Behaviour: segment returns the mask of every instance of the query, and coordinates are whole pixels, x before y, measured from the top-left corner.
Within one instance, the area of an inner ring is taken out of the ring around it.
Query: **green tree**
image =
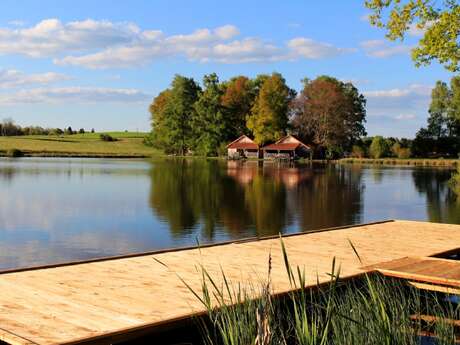
[[[460,70],[459,61],[460,63],[460,5],[457,0],[444,0],[436,2],[425,0],[365,0],[366,7],[373,11],[370,17],[370,21],[372,25],[385,29],[387,33],[386,36],[391,40],[404,39],[409,30],[417,29],[423,32],[423,36],[416,47],[412,51],[412,58],[417,66],[426,65],[430,64],[432,60],[437,60],[449,70],[455,72]]]
[[[170,140],[169,137],[169,132],[166,126],[166,110],[168,102],[171,96],[171,89],[166,89],[156,96],[152,102],[149,107],[149,111],[151,115],[151,122],[152,132],[148,139],[149,142],[155,147],[163,149],[168,149]]]
[[[435,87],[432,91],[431,96],[431,103],[429,109],[428,128],[427,128],[432,137],[438,139],[447,135],[448,127],[448,121],[450,102],[450,94],[448,86],[445,82],[438,81]]]
[[[337,148],[350,149],[353,143],[362,136],[366,134],[364,126],[366,112],[365,108],[366,100],[351,83],[344,83],[334,78],[326,76],[321,76],[314,80],[304,79],[304,87],[302,91],[291,104],[292,123],[297,135],[307,142],[311,142],[329,151],[337,151]]]
[[[456,156],[460,150],[460,77],[452,77],[450,84],[450,89],[445,82],[438,81],[432,92],[431,104],[429,109],[428,126],[419,130],[413,143],[412,149],[414,154],[418,156],[426,156],[430,154],[445,156],[444,155]]]
[[[216,74],[211,74],[203,77],[204,89],[194,106],[195,112],[192,123],[193,139],[193,146],[198,152],[207,156],[216,155],[219,145],[226,140],[226,135],[227,129],[230,125],[224,115],[224,109],[221,103],[221,99],[223,92],[219,84],[219,80]]]
[[[460,76],[456,76],[451,79],[450,88],[450,93],[451,99],[450,97],[449,112],[449,125],[448,123],[449,131],[450,136],[460,136]]]
[[[161,127],[156,129],[156,133],[161,139],[163,144],[168,151],[184,155],[190,149],[192,138],[191,122],[195,114],[195,110],[194,105],[198,98],[201,91],[199,86],[192,78],[188,78],[178,75],[176,75],[171,85],[171,87],[160,116]],[[155,127],[152,128],[155,132]],[[163,133],[158,133],[163,130]]]
[[[369,149],[369,153],[372,158],[378,159],[387,156],[389,152],[389,149],[387,141],[381,136],[375,136],[373,139]]]
[[[286,130],[288,125],[288,115],[289,105],[296,93],[287,86],[284,78],[278,73],[274,73],[263,81],[251,111],[251,115],[247,118],[247,127],[252,132],[255,141],[259,144],[275,141],[279,139],[286,134]]]

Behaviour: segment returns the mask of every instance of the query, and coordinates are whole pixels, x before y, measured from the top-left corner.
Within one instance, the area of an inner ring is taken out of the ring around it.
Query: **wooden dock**
[[[4,272],[0,273],[0,340],[10,344],[56,344],[111,343],[144,334],[166,324],[187,318],[203,312],[202,306],[180,280],[178,275],[195,289],[200,291],[201,279],[198,268],[201,263],[216,278],[220,276],[221,267],[232,282],[265,279],[270,252],[272,257],[272,282],[275,293],[287,292],[290,288],[283,262],[279,239],[275,237],[261,240],[249,240],[197,248],[177,250],[66,264]],[[381,223],[287,236],[283,238],[292,264],[305,266],[309,285],[316,286],[318,276],[320,282],[328,282],[333,256],[340,264],[343,279],[364,273],[363,265],[373,265],[410,256],[427,257],[460,250],[460,225],[453,225],[406,221],[392,221]],[[358,260],[350,245],[349,240],[354,244],[363,262]]]

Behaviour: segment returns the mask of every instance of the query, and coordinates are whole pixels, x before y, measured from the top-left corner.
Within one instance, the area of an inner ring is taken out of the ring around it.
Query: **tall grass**
[[[440,345],[455,344],[456,327],[451,320],[460,319],[460,308],[458,304],[450,303],[444,295],[429,292],[425,293],[398,280],[386,278],[376,274],[366,274],[358,279],[344,281],[340,280],[340,268],[333,259],[329,284],[318,284],[313,288],[308,286],[304,267],[292,267],[283,242],[281,242],[285,267],[292,291],[285,297],[272,298],[271,277],[271,257],[269,258],[267,280],[262,282],[231,283],[222,270],[219,284],[202,266],[202,284],[201,291],[196,291],[184,282],[206,309],[209,320],[201,323],[204,344],[212,345],[216,344],[233,345],[269,345],[273,344],[316,345],[354,344],[359,345],[411,345],[422,344],[420,333],[432,334],[436,339],[432,344]]]

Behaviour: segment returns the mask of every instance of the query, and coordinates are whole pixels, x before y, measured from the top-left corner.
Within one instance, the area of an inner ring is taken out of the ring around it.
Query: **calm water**
[[[447,169],[403,168],[371,168],[351,166],[301,165],[253,162],[232,162],[193,160],[134,161],[129,160],[75,159],[24,159],[0,159],[0,268],[9,268],[144,251],[195,244],[197,240],[202,243],[254,236],[261,236],[394,218],[460,223],[460,202],[448,188],[447,182],[452,172]]]

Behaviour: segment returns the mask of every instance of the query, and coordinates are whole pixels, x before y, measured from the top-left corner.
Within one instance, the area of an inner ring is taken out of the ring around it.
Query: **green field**
[[[118,140],[110,142],[103,141],[99,138],[100,133],[91,133],[68,135],[54,136],[56,135],[42,136],[37,135],[31,136],[0,137],[0,155],[6,155],[9,150],[16,149],[20,150],[25,156],[54,156],[97,157],[149,157],[161,154],[161,152],[143,144],[143,139],[147,133],[127,132],[105,132]]]

